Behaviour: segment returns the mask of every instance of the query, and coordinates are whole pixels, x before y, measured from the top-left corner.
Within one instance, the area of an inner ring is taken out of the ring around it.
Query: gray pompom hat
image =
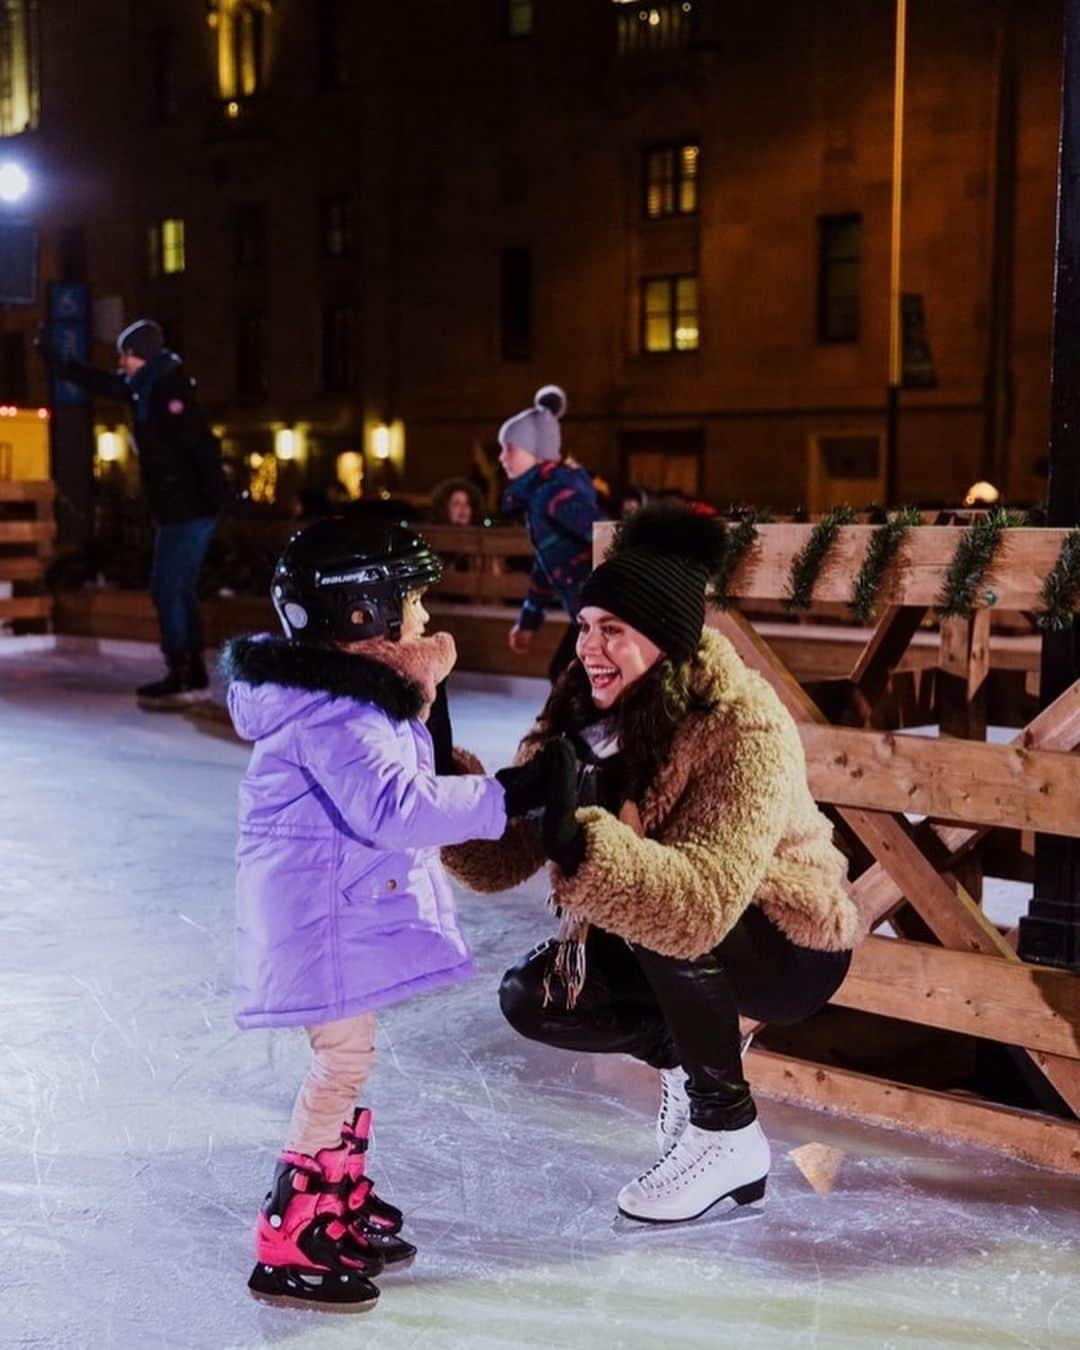
[[[565,392],[557,385],[549,384],[540,388],[534,397],[533,407],[515,415],[502,424],[498,434],[500,446],[512,445],[543,461],[558,461],[561,456],[561,430],[559,422],[568,405]]]

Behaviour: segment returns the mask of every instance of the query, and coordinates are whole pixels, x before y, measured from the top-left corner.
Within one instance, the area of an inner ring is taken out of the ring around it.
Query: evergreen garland
[[[878,596],[886,573],[911,527],[921,524],[921,514],[916,508],[906,507],[877,528],[871,538],[861,567],[854,582],[849,606],[856,621],[862,624],[869,623],[875,615]]]
[[[1020,522],[1007,509],[1000,508],[974,521],[963,533],[946,573],[936,606],[939,617],[970,617],[975,602],[977,590],[998,549],[1003,531]],[[993,604],[992,592],[987,592],[988,601]]]
[[[758,537],[758,525],[768,523],[772,518],[770,512],[752,509],[745,512],[734,526],[727,529],[727,545],[723,561],[712,579],[713,589],[713,603],[720,608],[726,608],[730,602],[728,590],[731,580],[740,565],[752,548]]]
[[[788,594],[784,601],[785,608],[791,611],[809,609],[812,602],[812,593],[826,557],[836,538],[840,526],[853,523],[857,517],[856,511],[850,505],[840,505],[830,509],[819,523],[814,526],[807,544],[792,561],[789,579]]]
[[[1043,632],[1062,632],[1072,627],[1074,620],[1074,608],[1080,589],[1080,526],[1070,530],[1063,541],[1059,555],[1051,572],[1046,575],[1041,590],[1041,598],[1044,608],[1035,615],[1036,623]]]

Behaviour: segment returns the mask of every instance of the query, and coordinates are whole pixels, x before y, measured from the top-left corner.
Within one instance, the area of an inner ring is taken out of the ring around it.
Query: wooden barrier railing
[[[936,596],[958,541],[954,526],[911,530],[884,585],[879,621],[839,684],[828,717],[765,639],[736,608],[716,612],[711,622],[771,684],[801,727],[811,787],[853,859],[854,892],[868,931],[888,925],[894,937],[869,935],[856,949],[848,978],[825,1013],[797,1032],[763,1029],[746,1061],[750,1080],[763,1092],[887,1124],[979,1142],[1044,1166],[1080,1174],[1080,974],[1027,964],[1015,952],[1015,932],[1000,932],[981,909],[982,857],[994,848],[995,875],[1030,876],[1031,831],[1080,837],[1080,681],[1004,743],[987,743],[986,706],[990,610],[1036,610],[1042,581],[1058,557],[1064,530],[1009,530],[983,583],[971,618],[942,621],[936,657],[935,738],[880,729],[877,705]],[[733,578],[731,591],[744,605],[785,596],[791,560],[808,539],[809,525],[761,526],[754,549]],[[815,587],[815,595],[846,602],[872,531],[865,526],[844,527]],[[998,1100],[1003,1064],[1015,1070],[1031,1097],[1023,1108]],[[986,1042],[1001,1046],[994,1069],[986,1069]],[[602,557],[611,528],[600,526],[594,551]]]
[[[10,583],[13,594],[0,594],[0,623],[32,621],[32,626],[45,627],[51,622],[52,598],[44,589],[45,569],[53,550],[56,530],[53,509],[55,490],[52,481],[0,481],[0,583]]]

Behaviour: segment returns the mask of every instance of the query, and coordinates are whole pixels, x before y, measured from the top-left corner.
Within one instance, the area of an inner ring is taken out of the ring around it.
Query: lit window
[[[39,67],[38,0],[0,0],[0,136],[17,135],[39,125]]]
[[[694,29],[695,6],[692,0],[664,0],[652,3],[646,0],[613,0],[616,10],[616,37],[618,53],[625,54],[683,48],[689,45]]]
[[[645,278],[642,283],[642,348],[649,353],[682,352],[698,350],[699,344],[699,319],[698,278],[694,275]]]
[[[339,194],[323,198],[320,206],[322,253],[325,258],[346,258],[351,255],[353,242],[352,231],[352,202],[349,194]]]
[[[218,87],[220,98],[226,102],[259,94],[265,83],[268,35],[267,17],[272,7],[268,0],[208,0],[208,21],[217,31],[218,59]]]
[[[180,274],[185,270],[185,224],[182,218],[169,218],[161,221],[161,272],[166,275]]]
[[[644,212],[650,220],[678,214],[694,214],[698,208],[698,182],[700,147],[696,142],[649,148],[644,155]]]
[[[507,36],[511,38],[519,38],[531,36],[534,22],[534,5],[533,0],[505,0],[505,26]]]
[[[856,214],[821,217],[819,222],[820,238],[818,316],[819,341],[826,343],[858,342],[860,332],[860,281],[862,217]]]

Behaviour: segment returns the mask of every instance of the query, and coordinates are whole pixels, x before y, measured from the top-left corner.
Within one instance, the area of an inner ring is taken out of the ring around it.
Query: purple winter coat
[[[435,776],[431,735],[416,718],[423,701],[419,686],[372,659],[269,638],[231,641],[223,656],[230,713],[239,736],[255,742],[249,767],[240,787],[236,943],[236,1021],[240,1027],[320,1024],[391,1004],[414,994],[465,980],[474,972],[473,961],[457,924],[451,889],[437,851],[444,844],[502,837],[506,823],[503,788],[490,778]]]

